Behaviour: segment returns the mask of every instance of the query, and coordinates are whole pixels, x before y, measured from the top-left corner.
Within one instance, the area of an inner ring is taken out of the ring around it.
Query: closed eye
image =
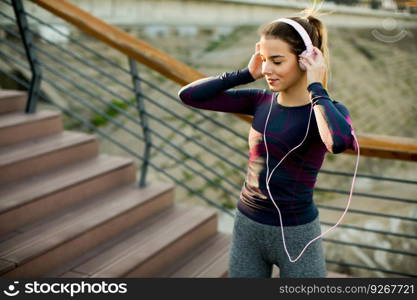
[[[282,63],[280,62],[274,62],[274,64],[278,65]]]

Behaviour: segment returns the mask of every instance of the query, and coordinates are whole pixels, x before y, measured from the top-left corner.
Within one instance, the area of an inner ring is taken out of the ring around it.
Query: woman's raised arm
[[[353,136],[351,132],[353,128],[349,112],[347,108],[342,103],[332,100],[320,82],[314,82],[309,85],[308,89],[312,96],[313,102],[318,102],[314,105],[314,109],[320,135],[329,152],[336,154],[343,152],[347,149],[351,149],[357,151],[357,147]]]
[[[178,95],[184,104],[197,108],[216,111],[251,115],[253,116],[259,95],[264,90],[258,89],[230,89],[236,86],[246,84],[255,81],[248,68],[230,72],[225,72],[216,77],[208,77],[197,80],[181,88]]]

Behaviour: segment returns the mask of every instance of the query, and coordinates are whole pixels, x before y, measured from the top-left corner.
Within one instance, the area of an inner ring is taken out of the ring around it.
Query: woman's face
[[[288,44],[280,39],[274,38],[267,39],[263,36],[260,40],[260,53],[262,60],[262,72],[268,84],[269,88],[273,91],[284,91],[298,82],[303,79],[304,72],[300,69],[297,56],[290,52],[290,49]]]

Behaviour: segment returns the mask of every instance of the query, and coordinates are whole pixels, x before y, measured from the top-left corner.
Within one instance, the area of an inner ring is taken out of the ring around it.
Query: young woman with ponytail
[[[301,55],[307,46],[295,28],[282,21],[273,21],[261,27],[259,40],[247,68],[198,80],[182,88],[178,94],[184,104],[201,109],[252,115],[253,119],[249,134],[249,156],[247,173],[238,202],[231,243],[229,265],[229,277],[271,277],[273,264],[279,268],[281,277],[323,277],[327,275],[322,239],[313,239],[321,234],[318,210],[313,200],[313,192],[318,172],[322,165],[326,152],[340,153],[349,148],[356,150],[348,109],[341,103],[330,98],[327,89],[329,66],[329,53],[327,43],[327,32],[324,25],[317,17],[317,10],[304,10],[305,16],[285,18],[296,22],[305,29],[313,45],[313,55]],[[263,77],[267,80],[269,90],[249,88],[231,89],[236,86],[252,82]],[[292,258],[301,252],[302,256]],[[305,248],[308,241],[313,242]],[[274,173],[269,172],[274,168]]]

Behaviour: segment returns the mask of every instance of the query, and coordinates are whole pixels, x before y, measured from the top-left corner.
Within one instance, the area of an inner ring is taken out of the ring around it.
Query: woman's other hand
[[[326,70],[326,66],[323,54],[322,53],[317,47],[314,47],[313,51],[314,51],[313,55],[311,56],[300,55],[300,61],[306,66],[307,78],[307,85],[308,85],[314,82],[319,82],[323,84],[323,82]]]
[[[260,54],[260,42],[256,43],[255,52],[252,56],[248,65],[249,72],[251,73],[252,77],[256,80],[263,77],[262,72],[262,60]]]

